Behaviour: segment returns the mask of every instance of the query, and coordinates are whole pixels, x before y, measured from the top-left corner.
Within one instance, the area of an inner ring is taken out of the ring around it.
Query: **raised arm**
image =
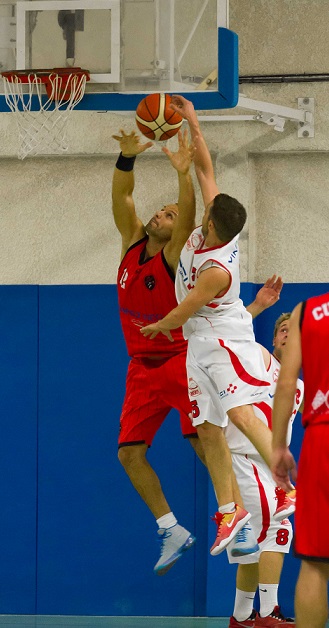
[[[192,140],[195,147],[195,153],[194,160],[195,170],[202,194],[205,207],[207,207],[209,204],[219,192],[218,187],[216,183],[211,156],[208,148],[200,128],[199,122],[197,116],[193,103],[182,96],[175,94],[172,98],[172,102],[171,106],[173,110],[179,113],[182,117],[186,119],[189,125]]]
[[[179,189],[178,202],[178,215],[174,223],[172,235],[170,241],[164,246],[164,254],[167,261],[172,270],[176,272],[181,251],[186,241],[195,227],[195,215],[196,211],[194,187],[190,173],[190,168],[191,162],[194,157],[194,145],[189,143],[187,128],[184,133],[178,132],[178,140],[179,146],[177,152],[173,153],[166,146],[161,149],[168,157],[172,165],[176,169],[178,176]]]
[[[271,276],[273,277],[268,278],[264,285],[260,288],[256,295],[256,297],[254,301],[246,307],[247,311],[251,314],[253,318],[257,317],[261,313],[267,308],[272,306],[279,300],[281,291],[283,286],[282,278],[275,275]]]
[[[145,230],[141,220],[137,217],[133,198],[134,182],[134,174],[133,169],[136,156],[153,145],[151,141],[141,145],[139,136],[133,130],[130,134],[126,134],[123,130],[120,130],[120,135],[112,135],[119,142],[121,151],[114,170],[112,185],[112,206],[115,223],[122,237],[122,244],[121,259],[123,258],[129,247],[140,239],[145,235]]]
[[[293,481],[296,481],[296,464],[292,455],[287,445],[287,436],[288,426],[293,409],[296,390],[296,384],[302,363],[302,357],[300,331],[299,323],[300,321],[301,303],[296,306],[291,315],[290,322],[289,333],[285,350],[282,357],[281,367],[277,384],[274,402],[272,421],[273,427],[273,448],[271,469],[274,480],[278,485],[286,491],[291,490],[290,475]]]

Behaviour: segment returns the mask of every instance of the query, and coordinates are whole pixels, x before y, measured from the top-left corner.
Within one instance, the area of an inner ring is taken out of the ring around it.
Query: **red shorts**
[[[298,467],[295,521],[295,553],[300,558],[308,560],[322,560],[329,561],[329,537],[327,528],[329,517],[329,423],[321,423],[308,426],[305,430]]]
[[[172,408],[177,409],[180,415],[181,429],[184,437],[196,435],[196,431],[193,427],[189,415],[191,406],[188,395],[186,368],[186,354],[184,352],[163,360],[139,359],[132,359],[129,364],[126,383],[126,392],[120,422],[119,446],[145,443],[150,446],[157,431]]]

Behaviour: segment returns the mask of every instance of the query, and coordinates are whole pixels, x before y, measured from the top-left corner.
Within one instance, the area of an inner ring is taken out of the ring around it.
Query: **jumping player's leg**
[[[162,544],[159,561],[155,565],[154,570],[157,575],[163,575],[173,566],[185,550],[189,549],[194,544],[195,539],[188,530],[179,525],[164,495],[159,478],[149,463],[146,457],[148,448],[151,444],[156,433],[162,424],[171,408],[165,398],[166,392],[171,383],[168,379],[168,369],[165,363],[152,363],[132,360],[129,366],[127,379],[126,392],[120,423],[119,446],[119,459],[134,487],[155,517],[158,525],[158,531]]]
[[[129,478],[132,484],[154,516],[157,519],[171,512],[171,510],[163,492],[159,478],[147,460],[146,455],[148,449],[148,445],[144,444],[133,445],[120,447],[118,454],[118,458]]]
[[[241,430],[244,435],[251,441],[268,466],[270,465],[272,446],[272,434],[270,430],[255,414],[252,405],[241,405],[243,406],[234,407],[227,411],[228,417],[237,428]]]
[[[328,617],[328,603],[327,590],[329,575],[329,563],[308,561],[309,560],[302,560],[300,571],[295,592],[295,607],[296,625],[300,628],[325,628]]]

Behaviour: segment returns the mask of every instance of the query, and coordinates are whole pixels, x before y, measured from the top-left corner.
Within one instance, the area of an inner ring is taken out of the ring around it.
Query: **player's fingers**
[[[171,159],[173,154],[172,153],[167,147],[162,147],[162,152],[164,152],[169,158],[170,159]]]
[[[141,146],[142,150],[142,152],[149,148],[153,146],[153,142],[150,141],[146,143]]]
[[[278,291],[282,291],[281,290],[283,286],[283,282],[281,277],[278,277],[275,282],[273,287]]]
[[[272,277],[268,278],[264,285],[266,286],[264,287],[272,287],[276,278],[276,277],[275,273]]]

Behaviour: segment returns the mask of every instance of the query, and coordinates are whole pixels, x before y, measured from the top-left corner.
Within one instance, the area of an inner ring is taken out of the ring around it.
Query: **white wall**
[[[64,157],[33,158],[17,161],[17,136],[14,116],[8,113],[0,113],[0,202],[1,220],[0,241],[0,284],[41,283],[115,283],[120,243],[111,214],[111,179],[118,148],[111,135],[123,127],[126,131],[134,127],[133,116],[79,111],[73,112],[69,120],[69,155]],[[241,91],[248,97],[294,107],[298,97],[315,97],[316,138],[297,138],[297,124],[287,123],[283,134],[257,122],[202,123],[203,130],[216,164],[216,173],[222,190],[235,196],[246,205],[249,217],[248,224],[242,235],[242,281],[261,281],[274,272],[281,274],[286,282],[328,281],[329,253],[328,241],[329,215],[328,211],[329,83],[296,83],[272,85],[241,85]],[[231,26],[240,36],[240,73],[324,72],[328,56],[325,18],[329,13],[329,0],[320,0],[309,3],[299,0],[231,0]],[[158,146],[138,158],[135,167],[136,179],[135,202],[141,218],[146,220],[155,210],[176,197],[176,176]],[[201,199],[198,191],[198,218],[202,213]],[[174,138],[169,144],[171,148],[177,145]]]

